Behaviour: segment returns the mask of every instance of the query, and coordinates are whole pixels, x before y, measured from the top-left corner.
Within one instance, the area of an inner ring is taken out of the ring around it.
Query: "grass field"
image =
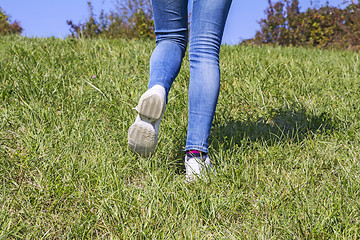
[[[290,48],[223,46],[221,54],[222,83],[219,101],[212,131],[210,155],[216,166],[216,175],[212,175],[208,181],[200,181],[190,184],[185,182],[183,161],[187,122],[188,59],[184,60],[183,67],[170,93],[166,112],[163,119],[156,153],[148,158],[141,158],[127,148],[127,131],[136,114],[132,109],[147,86],[148,64],[154,42],[134,41],[34,39],[19,37],[1,37],[0,43],[0,238],[21,239],[103,238],[112,239],[360,239],[360,65],[359,54],[352,52]]]

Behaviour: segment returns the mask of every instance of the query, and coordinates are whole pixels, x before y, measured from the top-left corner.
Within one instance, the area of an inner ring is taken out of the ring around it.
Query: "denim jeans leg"
[[[148,89],[158,84],[164,86],[167,95],[173,82],[180,70],[183,57],[184,57],[187,45],[188,35],[188,27],[187,0],[152,0],[152,4],[154,17],[156,39],[157,45],[152,54],[150,61],[150,73]]]
[[[218,99],[220,84],[219,55],[221,42],[224,28],[229,9],[232,1],[230,0],[194,0],[192,16],[190,27],[190,46],[189,50],[190,66],[189,103],[189,113],[187,139],[186,143],[185,150],[198,150],[207,153],[208,151],[210,131]]]

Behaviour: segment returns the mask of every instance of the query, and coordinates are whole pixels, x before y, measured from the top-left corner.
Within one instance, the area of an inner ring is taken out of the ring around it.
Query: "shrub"
[[[268,0],[269,6],[266,10],[266,18],[260,21],[261,30],[256,33],[255,38],[248,42],[256,44],[273,44],[289,46],[315,46],[327,48],[329,47],[355,49],[360,49],[360,3],[354,3],[348,4],[344,9],[333,7],[327,5],[317,9],[309,9],[305,12],[299,12],[299,0],[282,0],[273,4],[270,0]]]
[[[154,23],[152,19],[152,13],[149,0],[134,0],[128,1],[124,4],[119,1],[116,2],[118,11],[105,14],[103,10],[97,20],[93,12],[93,8],[90,2],[88,2],[90,13],[88,21],[84,23],[76,25],[71,21],[66,21],[70,27],[71,36],[79,38],[79,37],[92,38],[96,37],[113,38],[127,38],[131,39],[136,38],[154,38]]]
[[[5,12],[0,6],[0,35],[15,34],[21,34],[23,30],[18,21],[11,22],[8,15],[7,16]]]

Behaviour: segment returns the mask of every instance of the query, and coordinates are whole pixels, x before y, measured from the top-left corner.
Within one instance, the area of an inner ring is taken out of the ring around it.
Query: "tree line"
[[[137,38],[155,38],[154,31],[154,25],[151,5],[150,0],[132,0],[128,1],[120,0],[116,0],[115,5],[115,9],[109,13],[106,13],[102,10],[99,16],[95,16],[91,2],[88,2],[89,13],[89,17],[87,21],[83,23],[75,24],[70,20],[66,21],[70,28],[71,36],[77,38],[81,37],[86,38],[93,38],[97,37],[108,38],[126,38],[130,39]]]
[[[291,46],[307,46],[327,48],[336,48],[360,50],[360,2],[356,3],[353,1],[345,3],[344,8],[332,7],[327,4],[318,9],[310,8],[304,12],[300,12],[299,0],[283,0],[275,2],[268,0],[269,5],[265,12],[267,18],[261,19],[260,24],[261,30],[257,32],[253,39],[246,40],[246,43],[258,45],[265,44]]]
[[[18,21],[11,21],[9,17],[4,10],[0,7],[0,35],[15,34],[20,34],[23,30]]]
[[[308,46],[326,48],[336,48],[356,50],[360,50],[360,2],[350,1],[344,2],[343,7],[332,7],[327,3],[323,6],[319,8],[309,8],[304,12],[300,12],[299,0],[282,0],[274,1],[268,0],[268,6],[265,12],[265,17],[259,21],[260,29],[256,34],[254,38],[243,41],[244,44],[255,45]],[[91,2],[88,2],[89,13],[89,17],[85,22],[76,24],[71,20],[67,21],[70,32],[69,36],[76,38],[126,38],[130,39],[139,38],[147,38],[154,39],[154,25],[150,0],[115,0],[115,10],[106,13],[102,10],[99,16],[95,16]],[[18,21],[12,22],[0,7],[0,35],[9,34],[19,34],[23,31]]]

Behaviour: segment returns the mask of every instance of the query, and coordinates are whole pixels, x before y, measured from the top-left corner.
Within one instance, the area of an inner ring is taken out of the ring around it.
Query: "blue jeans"
[[[220,47],[225,23],[232,0],[193,0],[193,9],[190,24],[189,53],[190,66],[189,101],[189,112],[187,138],[185,150],[197,150],[208,153],[208,141],[218,99],[220,84],[219,55]],[[188,39],[188,0],[152,0],[157,45],[152,54],[150,61],[150,75],[148,88],[158,84],[163,86],[168,94],[172,84],[179,72],[182,60],[186,51]]]

